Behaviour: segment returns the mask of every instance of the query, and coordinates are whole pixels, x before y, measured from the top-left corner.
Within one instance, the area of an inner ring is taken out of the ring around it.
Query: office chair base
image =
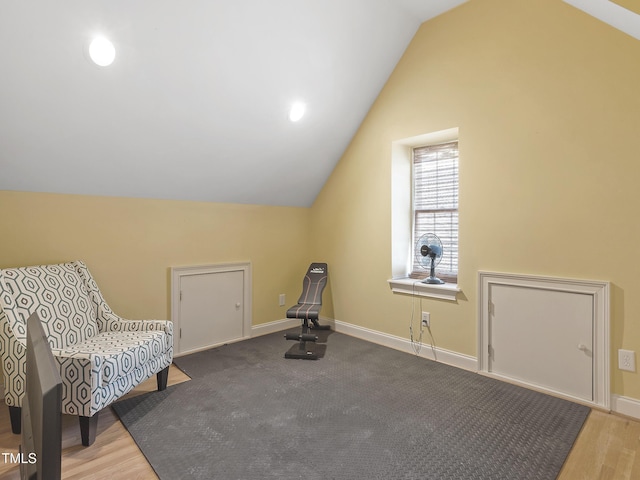
[[[285,358],[290,359],[295,359],[316,360],[320,357],[318,357],[317,346],[313,343],[302,342],[292,346],[285,354]]]

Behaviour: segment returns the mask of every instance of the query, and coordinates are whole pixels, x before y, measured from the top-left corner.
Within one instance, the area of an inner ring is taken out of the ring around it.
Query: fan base
[[[445,282],[440,279],[436,277],[432,277],[430,276],[423,280],[422,283],[431,284],[444,284]]]

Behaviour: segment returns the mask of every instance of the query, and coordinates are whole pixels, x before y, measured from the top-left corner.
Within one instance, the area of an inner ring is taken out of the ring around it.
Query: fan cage
[[[437,276],[448,283],[457,283],[458,261],[457,250],[458,252],[458,232],[457,228],[458,218],[458,212],[443,212],[422,214],[416,213],[416,236],[413,242],[413,249],[415,250],[416,243],[424,234],[435,233],[442,242],[443,250],[443,254],[440,261],[435,270]],[[429,274],[429,268],[420,264],[416,258],[415,251],[412,251],[412,271],[410,275],[411,278],[426,278]]]

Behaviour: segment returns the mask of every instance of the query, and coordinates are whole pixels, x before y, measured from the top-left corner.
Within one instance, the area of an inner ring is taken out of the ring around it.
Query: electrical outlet
[[[285,306],[286,302],[286,295],[284,294],[280,294],[279,297],[279,306]]]
[[[425,327],[430,328],[430,313],[428,312],[424,312],[423,310],[422,315],[422,326]]]
[[[618,352],[618,368],[621,370],[635,372],[636,368],[635,363],[635,353],[634,351],[619,349]]]

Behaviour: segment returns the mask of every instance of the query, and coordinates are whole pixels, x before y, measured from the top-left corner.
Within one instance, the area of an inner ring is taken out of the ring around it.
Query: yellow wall
[[[331,264],[334,318],[408,339],[412,298],[391,293],[386,281],[391,275],[391,145],[393,141],[459,126],[460,150],[460,285],[463,291],[457,303],[424,299],[422,309],[430,311],[435,346],[475,356],[477,337],[477,274],[479,270],[513,272],[611,281],[612,392],[640,399],[639,374],[617,371],[617,348],[627,348],[640,353],[640,224],[635,217],[640,198],[640,42],[558,0],[473,0],[422,25],[312,208],[315,253]]]
[[[63,262],[78,259],[86,262],[112,309],[122,316],[135,319],[151,318],[170,319],[170,267],[243,261],[251,261],[253,281],[252,316],[254,325],[284,318],[286,307],[278,306],[278,294],[287,294],[287,304],[294,304],[300,293],[302,278],[310,260],[310,248],[307,244],[309,209],[179,201],[156,200],[0,191],[0,217],[2,221],[2,233],[0,237],[0,268]]]

